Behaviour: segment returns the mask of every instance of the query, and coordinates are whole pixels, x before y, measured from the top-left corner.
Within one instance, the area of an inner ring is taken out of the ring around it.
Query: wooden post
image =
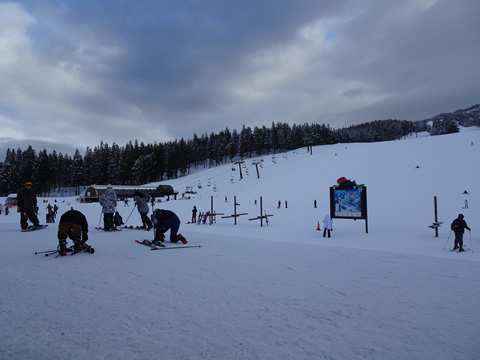
[[[213,196],[211,196],[211,207],[210,216],[211,214],[209,221],[210,219],[210,226],[213,222],[213,216],[214,212],[213,207]]]
[[[263,201],[261,195],[260,198],[260,215],[255,218],[247,219],[251,221],[256,220],[260,220],[260,223],[262,227],[263,225],[263,219],[267,220],[266,221],[267,226],[268,224],[268,217],[270,216],[274,216],[271,214],[269,215],[265,213],[263,216],[262,212],[263,214]]]
[[[260,176],[258,166],[259,162],[260,163],[259,161],[256,161],[252,163],[256,166],[257,177],[259,180]]]
[[[263,210],[262,212],[263,205],[262,196],[260,196],[260,214],[261,218],[260,219],[261,227],[263,227],[263,216],[262,218]]]
[[[234,225],[237,225],[237,217],[236,206],[237,208],[236,196],[234,196]]]
[[[434,218],[435,223],[438,223],[438,219],[437,206],[437,196],[434,196]],[[435,237],[438,237],[438,227],[439,226],[435,227]]]

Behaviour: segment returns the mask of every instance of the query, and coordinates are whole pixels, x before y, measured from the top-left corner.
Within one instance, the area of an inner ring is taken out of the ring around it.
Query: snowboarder
[[[196,206],[194,206],[192,212],[192,217],[191,222],[194,223],[196,222],[196,218],[197,210]]]
[[[111,185],[108,185],[106,190],[100,195],[99,200],[100,205],[102,205],[102,210],[104,214],[104,231],[113,231],[114,227],[114,222],[113,217],[116,209],[117,203],[117,198],[116,194]]]
[[[32,189],[32,183],[29,181],[25,183],[24,188],[19,190],[17,194],[17,212],[20,212],[20,222],[22,230],[26,230],[28,226],[27,220],[30,220],[33,224],[36,229],[42,227],[37,217],[38,210],[37,205],[37,198],[35,193]]]
[[[468,201],[469,200],[465,199],[464,204],[464,209],[468,209]]]
[[[60,219],[58,231],[59,249],[59,256],[66,256],[67,240],[67,235],[74,243],[74,248],[73,253],[75,254],[83,250],[88,239],[88,224],[85,216],[79,211],[72,209],[63,214]]]
[[[463,246],[463,239],[464,229],[471,231],[471,230],[466,223],[464,219],[464,215],[463,214],[459,214],[457,218],[453,221],[451,225],[451,229],[454,233],[455,234],[455,238],[454,247],[452,251],[459,249],[459,253],[460,252],[464,251]]]
[[[315,198],[314,203],[314,208],[317,208],[317,201]]]
[[[129,200],[128,198],[124,198],[124,207],[127,206],[128,208],[129,204],[128,206]]]
[[[180,225],[180,221],[177,215],[173,212],[169,210],[161,209],[156,209],[153,214],[154,225],[155,229],[155,242],[164,241],[165,236],[164,233],[170,229],[170,241],[174,243],[181,241],[186,245],[187,241],[181,234],[177,235]]]
[[[332,237],[331,236],[331,231],[333,231],[333,225],[332,220],[329,215],[326,215],[323,220],[323,225],[324,229],[323,236],[324,237],[328,234],[328,238]]]
[[[135,191],[134,195],[134,201],[142,220],[142,226],[143,228],[147,228],[148,232],[152,227],[152,223],[147,214],[148,214],[149,210],[148,202],[150,201],[151,197],[149,194],[144,194],[138,191]]]
[[[281,205],[281,201],[279,199],[277,209],[280,209]]]

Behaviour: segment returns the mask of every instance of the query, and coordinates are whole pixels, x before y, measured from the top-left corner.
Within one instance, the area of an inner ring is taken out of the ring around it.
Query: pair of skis
[[[202,246],[200,245],[191,245],[171,246],[167,247],[165,244],[159,243],[154,244],[152,241],[145,239],[141,241],[139,240],[135,240],[135,243],[143,245],[150,247],[150,250],[166,250],[173,249],[192,248],[199,248]]]
[[[51,255],[55,255],[56,254],[55,258],[60,256],[59,251],[58,249],[54,250],[51,250],[35,252],[35,255],[39,254],[43,254],[47,257]],[[85,252],[90,254],[94,254],[95,251],[96,250],[88,245],[84,244],[84,247],[81,252]],[[73,252],[73,246],[69,247],[66,250],[67,253],[72,253],[69,255],[75,255]]]

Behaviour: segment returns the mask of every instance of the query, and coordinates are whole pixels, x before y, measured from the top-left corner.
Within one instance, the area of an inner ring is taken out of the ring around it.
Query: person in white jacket
[[[324,238],[328,232],[329,239],[331,236],[331,231],[333,231],[333,225],[332,220],[329,215],[326,215],[323,220],[323,225],[324,229],[323,236]]]

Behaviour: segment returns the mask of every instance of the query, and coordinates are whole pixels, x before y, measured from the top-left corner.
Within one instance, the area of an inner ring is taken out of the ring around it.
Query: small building
[[[8,206],[10,208],[16,206],[17,206],[17,194],[9,194],[6,199],[5,202],[5,206]]]
[[[163,197],[164,196],[175,195],[174,189],[169,185],[150,186],[144,185],[133,186],[123,185],[111,185],[116,194],[118,198],[132,198],[137,191],[142,193],[147,194],[155,198]],[[108,185],[91,185],[86,188],[77,198],[78,201],[90,203],[91,202],[99,202],[99,196],[106,190]]]

